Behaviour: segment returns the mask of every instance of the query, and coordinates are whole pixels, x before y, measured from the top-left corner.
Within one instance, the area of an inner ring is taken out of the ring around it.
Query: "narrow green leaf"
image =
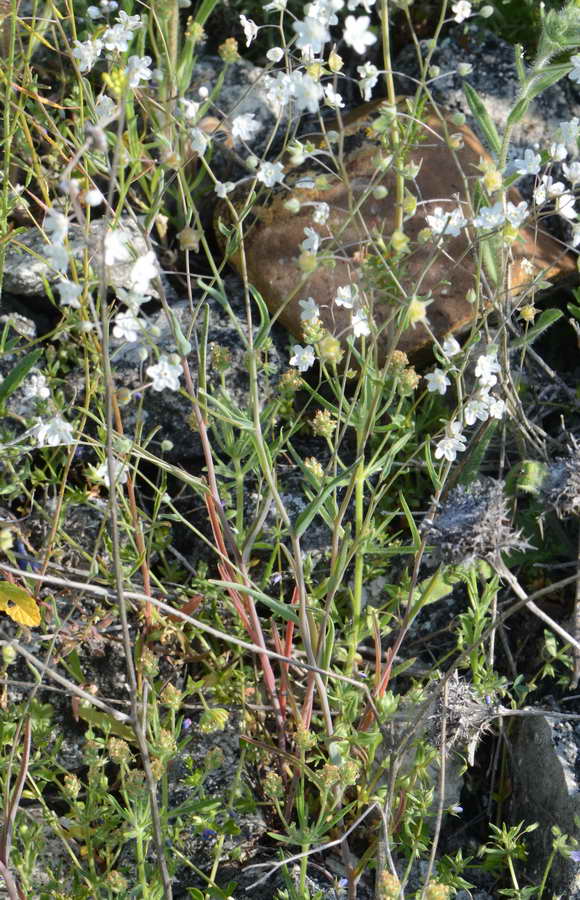
[[[28,354],[21,360],[14,367],[11,371],[0,384],[0,410],[3,410],[5,403],[8,398],[19,386],[24,380],[33,367],[36,365],[43,354],[43,350],[37,349]]]
[[[250,284],[249,290],[258,308],[260,316],[260,326],[257,334],[254,340],[254,346],[257,350],[261,348],[270,331],[270,318],[267,306],[262,296],[254,286]]]
[[[484,134],[490,148],[495,155],[499,157],[501,150],[501,140],[494,124],[481,98],[469,83],[464,82],[463,87],[467,101],[473,116]]]
[[[563,316],[563,311],[556,309],[548,309],[543,311],[538,321],[533,327],[528,330],[526,334],[514,341],[510,346],[511,349],[519,349],[528,346],[532,343],[544,332]]]
[[[300,537],[306,530],[330,494],[337,488],[348,483],[348,477],[359,464],[355,462],[352,466],[326,483],[320,493],[308,507],[297,518],[294,530],[296,537]]]
[[[246,594],[250,596],[255,600],[266,605],[280,616],[286,621],[291,621],[299,625],[299,617],[294,608],[288,604],[283,603],[270,597],[259,590],[240,583],[211,579],[208,581],[213,585],[226,589],[232,589],[241,594]]]
[[[420,547],[422,539],[419,531],[416,525],[413,515],[402,491],[399,491],[399,499],[404,511],[406,519],[412,534],[415,547],[415,551]]]
[[[576,318],[580,320],[580,307],[573,304],[569,304],[568,303],[567,308],[572,315]]]

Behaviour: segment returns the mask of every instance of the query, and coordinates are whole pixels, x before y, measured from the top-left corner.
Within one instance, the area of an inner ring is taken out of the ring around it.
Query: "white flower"
[[[290,365],[298,368],[300,372],[305,372],[315,363],[315,356],[314,349],[310,344],[303,347],[297,344],[292,347],[293,355],[290,359]]]
[[[209,143],[209,137],[200,129],[196,127],[189,130],[189,136],[192,150],[202,156],[204,155]]]
[[[502,399],[500,399],[493,397],[489,397],[489,403],[488,408],[490,417],[497,419],[501,419],[503,417],[506,408],[505,403]]]
[[[487,393],[483,392],[479,392],[466,403],[464,410],[464,420],[466,425],[471,426],[478,420],[485,422],[489,416],[489,397]]]
[[[461,78],[465,78],[473,72],[473,67],[470,63],[462,62],[457,65],[457,71]]]
[[[559,133],[564,143],[576,145],[578,139],[580,124],[578,117],[573,117],[570,121],[559,123]]]
[[[111,266],[118,262],[121,263],[131,260],[131,253],[128,246],[130,238],[128,234],[122,229],[112,229],[107,231],[104,242],[105,252],[105,265]]]
[[[146,374],[152,379],[152,389],[158,392],[160,392],[166,389],[175,390],[179,390],[179,379],[182,369],[178,360],[174,357],[169,357],[161,355],[157,364],[149,366],[146,370]]]
[[[572,63],[573,67],[572,71],[569,73],[568,77],[575,82],[580,83],[580,55],[577,54],[571,57],[570,62]]]
[[[123,312],[115,315],[115,324],[111,332],[115,338],[131,343],[136,342],[143,327],[143,323],[130,312]]]
[[[150,66],[152,59],[148,56],[140,57],[135,55],[129,57],[125,71],[128,81],[129,87],[134,88],[138,87],[141,82],[150,80],[152,73]]]
[[[516,173],[520,175],[535,175],[539,174],[541,162],[541,156],[529,148],[525,150],[523,158],[514,159],[513,168]]]
[[[475,369],[475,375],[479,380],[481,386],[489,388],[494,386],[497,382],[496,373],[500,371],[500,366],[497,357],[497,351],[494,347],[490,352],[479,356],[477,362]]]
[[[574,187],[580,180],[580,162],[575,161],[569,164],[571,165],[563,164],[563,170],[566,177],[571,183]]]
[[[87,14],[92,20],[96,20],[103,17],[103,11],[99,7],[93,6],[88,6],[86,10]]]
[[[329,204],[322,202],[315,203],[315,207],[313,215],[313,220],[315,224],[324,225],[327,221],[329,216],[330,210]]]
[[[46,259],[49,263],[56,271],[65,272],[68,270],[69,260],[68,253],[65,247],[59,244],[49,244],[44,249],[44,254]]]
[[[452,463],[456,458],[457,452],[462,452],[466,449],[465,440],[461,433],[461,423],[457,421],[453,421],[446,427],[446,436],[437,443],[435,453],[435,458],[440,459],[443,457]]]
[[[436,207],[432,215],[427,215],[425,218],[432,232],[437,235],[445,234],[454,237],[458,236],[462,228],[467,225],[467,221],[464,216],[460,207],[455,208],[453,211],[445,211],[440,207]]]
[[[300,300],[298,305],[302,307],[300,315],[301,321],[310,321],[318,318],[320,311],[313,297],[309,297],[304,300]]]
[[[528,205],[526,201],[522,201],[516,206],[509,200],[506,205],[506,218],[509,223],[516,228],[520,227],[527,217],[528,215]]]
[[[131,16],[125,12],[121,10],[116,20],[116,22],[129,31],[133,32],[141,27],[142,23],[140,15],[135,15]]]
[[[357,310],[352,314],[351,324],[355,338],[356,337],[368,336],[370,333],[370,327],[367,313],[362,310]]]
[[[65,444],[70,444],[74,442],[73,435],[73,426],[65,421],[62,417],[57,415],[46,422],[40,421],[35,428],[35,434],[36,440],[39,446],[55,446]]]
[[[377,39],[368,29],[370,22],[370,16],[364,16],[357,18],[353,16],[347,16],[344,23],[344,30],[343,37],[347,45],[353,47],[356,53],[361,55],[365,53],[367,47],[375,43]]]
[[[265,78],[266,97],[275,109],[278,108],[281,112],[294,95],[293,78],[287,73],[279,70],[274,77],[269,76]]]
[[[130,290],[138,294],[146,294],[150,292],[150,282],[159,275],[157,260],[154,251],[150,250],[145,254],[137,258],[131,268],[129,275],[129,284]]]
[[[338,287],[334,302],[337,306],[346,308],[347,309],[353,309],[354,305],[358,298],[358,288],[354,285],[347,285]]]
[[[318,251],[320,240],[320,235],[313,229],[305,226],[304,231],[306,237],[300,245],[301,250],[315,255]]]
[[[240,15],[240,19],[244,32],[246,40],[246,46],[249,47],[258,34],[259,29],[255,22],[243,15]]]
[[[548,199],[553,199],[562,194],[565,190],[565,185],[561,182],[554,182],[552,176],[543,175],[539,184],[534,191],[534,200],[536,204],[541,205]]]
[[[265,4],[263,8],[265,12],[283,12],[286,8],[287,0],[271,0],[271,2]]]
[[[555,202],[555,212],[569,220],[576,218],[577,214],[575,208],[575,196],[569,192],[565,192],[556,197]]]
[[[442,346],[443,351],[446,356],[450,358],[462,351],[461,350],[461,346],[457,340],[451,335],[448,335],[445,339]]]
[[[232,121],[232,136],[234,141],[245,141],[250,140],[261,130],[262,126],[259,122],[255,121],[255,114],[243,114],[235,117]]]
[[[353,11],[360,5],[362,5],[366,13],[370,13],[371,9],[375,4],[375,0],[348,0],[347,7],[349,11]]]
[[[127,483],[128,473],[126,464],[116,459],[113,459],[113,476],[115,484],[122,484]],[[110,486],[108,466],[107,460],[93,470],[93,475],[94,479],[103,483],[108,489]]]
[[[318,19],[307,15],[304,21],[296,21],[291,25],[297,36],[296,45],[297,49],[309,51],[314,55],[321,54],[325,43],[330,40],[330,34],[324,23]]]
[[[302,111],[306,110],[313,114],[317,113],[319,108],[319,102],[323,94],[323,87],[309,75],[300,71],[295,71],[291,77],[292,90],[298,111]]]
[[[284,166],[279,162],[275,163],[263,162],[257,172],[256,177],[261,182],[267,187],[273,187],[275,184],[283,182],[284,178]]]
[[[62,213],[53,208],[49,208],[44,219],[43,228],[53,244],[63,244],[67,236],[69,224],[68,218]]]
[[[132,30],[124,27],[122,24],[117,24],[112,27],[107,29],[102,36],[103,45],[105,49],[111,52],[116,51],[123,53],[127,51],[133,36]]]
[[[235,184],[229,181],[224,183],[220,182],[217,182],[214,187],[215,192],[217,196],[223,199],[228,194],[235,188]]]
[[[553,142],[550,146],[550,155],[551,159],[557,162],[560,162],[567,158],[568,152],[566,146],[562,143]]]
[[[273,63],[279,63],[284,56],[284,50],[280,47],[274,47],[267,50],[266,56],[269,61]]]
[[[474,220],[474,225],[478,228],[488,228],[492,229],[503,225],[505,221],[505,216],[501,199],[492,207],[484,207],[480,210],[478,215]]]
[[[368,62],[361,66],[357,66],[357,72],[359,76],[359,87],[362,96],[365,101],[370,101],[372,96],[372,91],[378,82],[379,68]]]
[[[429,392],[438,393],[442,395],[446,393],[447,388],[451,383],[444,370],[437,367],[433,372],[429,373],[424,377],[428,384],[427,388]]]
[[[335,109],[342,109],[345,105],[344,101],[340,93],[336,92],[332,84],[327,84],[324,89],[325,101],[328,106]]]
[[[50,397],[50,391],[47,385],[46,377],[42,374],[31,374],[22,387],[25,398],[30,399],[36,399],[45,400]]]
[[[339,11],[344,7],[344,0],[314,0],[314,2],[308,3],[305,8],[305,14],[308,16],[318,20],[326,26],[330,26],[338,24],[338,18],[335,13]]]
[[[84,198],[87,205],[91,207],[96,207],[103,203],[105,198],[103,194],[100,190],[96,188],[92,188],[87,191]]]
[[[471,3],[466,0],[458,0],[458,2],[454,3],[451,8],[454,14],[454,19],[457,23],[461,23],[472,15],[472,8]]]
[[[81,307],[81,305],[78,299],[82,293],[82,286],[67,280],[59,282],[56,286],[56,290],[59,292],[60,298],[60,302],[62,306],[70,306],[77,309]]]
[[[194,122],[198,115],[201,103],[184,98],[180,98],[180,103],[182,107],[182,115],[186,122]]]
[[[100,55],[103,47],[102,40],[96,40],[89,40],[83,43],[76,40],[74,42],[74,47],[72,55],[77,59],[80,73],[85,73],[90,72]]]

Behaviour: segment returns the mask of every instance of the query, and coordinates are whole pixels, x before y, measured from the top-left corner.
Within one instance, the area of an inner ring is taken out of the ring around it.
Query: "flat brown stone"
[[[349,333],[351,312],[332,303],[338,287],[356,282],[364,290],[362,263],[367,253],[376,253],[369,238],[382,236],[387,246],[394,229],[395,177],[391,166],[377,181],[378,141],[369,128],[380,104],[363,105],[345,120],[347,134],[357,146],[349,148],[344,157],[344,180],[328,173],[328,190],[294,186],[309,175],[303,167],[295,171],[288,165],[285,182],[292,190],[277,185],[265,206],[256,205],[244,222],[244,245],[247,276],[278,320],[301,341],[302,337],[299,300],[312,296],[320,307],[322,321],[329,331],[342,339]],[[405,219],[404,230],[413,251],[393,267],[394,280],[389,278],[389,249],[384,248],[383,288],[365,293],[372,305],[372,317],[380,332],[379,345],[381,358],[393,347],[397,315],[413,295],[433,299],[428,308],[429,326],[437,338],[467,329],[477,315],[477,308],[466,299],[474,285],[475,271],[480,271],[482,301],[487,304],[495,292],[483,269],[477,269],[480,248],[472,226],[470,238],[463,229],[457,237],[445,236],[439,247],[434,239],[422,243],[417,237],[427,224],[425,218],[439,207],[450,213],[460,204],[466,218],[473,216],[468,185],[481,181],[480,160],[492,161],[468,126],[458,127],[434,114],[428,116],[422,134],[426,136],[412,145],[405,162],[421,165],[415,181],[405,180],[405,188],[416,196],[418,203],[414,216]],[[504,290],[512,299],[540,276],[552,280],[577,273],[576,259],[548,235],[524,227],[510,249],[509,281]],[[320,257],[333,256],[333,267],[321,264],[312,274],[305,276],[297,264],[305,227],[314,228],[322,237],[333,236],[333,242],[322,242]],[[432,342],[423,324],[419,323],[400,334],[398,348],[414,355]],[[327,202],[331,212],[325,225],[314,225],[312,203]],[[361,199],[371,182],[384,185],[389,190],[385,199]],[[462,134],[463,148],[452,152],[444,136],[445,124],[449,134]],[[301,211],[293,215],[283,206],[291,196],[301,201]],[[243,273],[242,255],[238,249],[229,260]],[[216,215],[229,224],[227,208],[222,201]],[[514,187],[508,197],[516,204],[522,199]],[[319,176],[322,168],[310,166],[311,178]],[[234,200],[237,209],[243,207],[243,197]],[[532,272],[523,262],[532,263]]]

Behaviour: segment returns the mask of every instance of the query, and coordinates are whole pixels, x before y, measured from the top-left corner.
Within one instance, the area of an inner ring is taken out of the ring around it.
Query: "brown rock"
[[[492,161],[475,135],[467,126],[459,128],[431,113],[405,160],[421,166],[415,181],[405,180],[405,188],[417,197],[417,212],[404,222],[404,232],[410,240],[411,253],[390,269],[388,243],[394,230],[395,178],[392,166],[380,178],[376,178],[380,147],[377,135],[368,130],[381,104],[373,103],[359,108],[345,120],[344,179],[328,173],[328,190],[294,186],[309,174],[315,179],[323,169],[310,167],[309,173],[287,167],[285,183],[291,190],[278,185],[265,206],[256,205],[244,220],[245,263],[248,279],[264,297],[270,311],[301,341],[303,329],[298,301],[311,295],[319,305],[324,326],[341,339],[349,333],[351,312],[332,303],[338,287],[356,282],[362,288],[368,287],[362,264],[369,254],[379,255],[380,288],[364,292],[372,307],[372,317],[380,332],[379,345],[381,359],[394,346],[397,335],[396,319],[413,295],[433,299],[427,310],[430,327],[437,338],[468,328],[479,311],[465,297],[475,284],[475,272],[479,270],[483,304],[488,304],[496,293],[480,261],[480,246],[471,227],[471,239],[463,229],[458,237],[445,237],[439,248],[434,240],[418,241],[419,232],[426,227],[425,217],[439,206],[450,213],[459,203],[466,219],[473,215],[468,189],[481,181],[480,160]],[[577,273],[575,258],[548,235],[524,227],[510,249],[509,282],[502,293],[512,298],[539,276],[552,279]],[[305,276],[297,264],[305,227],[313,228],[324,237],[332,236],[332,242],[322,242],[320,258],[333,258],[332,268],[321,263],[313,273]],[[400,334],[396,346],[412,355],[429,345],[432,339],[423,324],[418,323]],[[330,214],[325,226],[313,224],[313,202],[329,203]],[[385,199],[361,199],[371,183],[388,188]],[[463,147],[453,152],[443,134],[462,135]],[[301,210],[293,216],[283,206],[292,195],[301,202]],[[229,259],[242,274],[242,254],[239,249]],[[221,203],[216,214],[230,225],[226,203]],[[514,187],[508,196],[516,204],[522,199]],[[235,198],[236,209],[243,208],[243,198]],[[523,264],[525,260],[533,264],[532,272]],[[383,236],[382,251],[376,240]]]

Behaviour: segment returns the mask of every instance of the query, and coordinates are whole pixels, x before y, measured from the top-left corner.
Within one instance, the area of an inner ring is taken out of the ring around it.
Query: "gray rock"
[[[512,46],[489,31],[482,31],[478,23],[474,22],[454,29],[442,39],[432,58],[432,64],[441,68],[441,74],[428,84],[435,100],[450,109],[462,112],[467,116],[468,122],[487,147],[485,137],[476,126],[463,92],[463,79],[456,73],[459,63],[470,63],[474,70],[465,78],[481,97],[501,137],[505,130],[508,115],[514,105],[519,93],[519,85]],[[568,78],[564,78],[539,96],[532,102],[525,117],[514,129],[511,140],[514,145],[547,147],[554,138],[558,123],[580,115],[580,97],[576,88]],[[394,68],[398,74],[398,89],[407,94],[414,92],[415,82],[411,80],[419,77],[415,47],[407,46],[395,60]],[[424,57],[428,49],[426,41],[421,41],[421,49]]]
[[[528,825],[536,822],[540,826],[525,837],[528,850],[527,873],[532,883],[539,882],[552,849],[553,836],[550,828],[557,826],[570,837],[580,839],[580,786],[578,780],[578,759],[580,747],[580,737],[576,730],[576,722],[560,721],[545,716],[531,716],[517,720],[513,741],[511,818],[514,823],[523,821]],[[551,872],[551,887],[557,894],[570,900],[580,900],[580,863],[556,854]]]
[[[19,231],[9,245],[6,253],[3,286],[4,290],[19,297],[26,296],[45,295],[44,282],[54,286],[61,280],[61,276],[48,262],[45,257],[47,242],[39,228],[28,228]],[[99,258],[103,229],[103,220],[98,220],[90,224],[88,241],[85,240],[84,231],[79,225],[74,224],[69,228],[68,247],[69,253],[76,261],[80,261],[86,248],[92,261]],[[147,244],[138,223],[128,217],[122,217],[117,227],[126,232],[128,245],[135,258],[147,253]],[[127,262],[116,264],[107,268],[108,285],[114,289],[129,287],[129,274],[134,258]]]

